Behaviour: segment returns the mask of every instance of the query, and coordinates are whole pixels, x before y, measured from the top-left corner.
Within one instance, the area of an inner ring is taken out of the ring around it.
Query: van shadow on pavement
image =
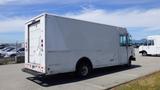
[[[146,56],[142,56],[145,57],[160,57],[160,55],[148,55]]]
[[[74,75],[74,73],[71,73],[59,74],[46,77],[28,77],[27,79],[32,81],[44,87],[48,87],[56,85],[66,84],[80,81],[89,79],[101,76],[112,74],[118,72],[132,69],[142,67],[139,65],[132,65],[131,67],[119,66],[110,67],[95,69],[92,74],[88,77],[81,79],[83,78],[79,78]]]

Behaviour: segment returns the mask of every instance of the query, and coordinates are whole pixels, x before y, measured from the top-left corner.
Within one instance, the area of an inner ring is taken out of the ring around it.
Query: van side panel
[[[56,16],[48,15],[46,17],[46,51],[46,58],[47,64],[46,62],[47,68],[47,74],[52,74],[68,72],[73,71],[75,70],[76,64],[79,59],[83,57],[86,57],[90,59],[92,63],[94,68],[109,66],[117,65],[122,64],[126,64],[128,61],[127,57],[121,58],[119,60],[119,47],[120,49],[119,40],[119,35],[124,34],[128,33],[127,32],[126,30],[122,28],[105,25],[93,23],[91,23],[83,21],[71,19]]]

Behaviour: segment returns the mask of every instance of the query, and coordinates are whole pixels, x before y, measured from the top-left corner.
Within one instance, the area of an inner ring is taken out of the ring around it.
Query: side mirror
[[[129,43],[128,46],[133,46],[133,44]]]

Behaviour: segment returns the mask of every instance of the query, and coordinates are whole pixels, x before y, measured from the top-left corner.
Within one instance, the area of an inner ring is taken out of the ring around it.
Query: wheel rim
[[[86,76],[88,74],[88,70],[89,71],[87,66],[83,66],[81,69],[81,74],[82,76]]]
[[[146,56],[148,54],[145,52],[143,52],[143,56]]]

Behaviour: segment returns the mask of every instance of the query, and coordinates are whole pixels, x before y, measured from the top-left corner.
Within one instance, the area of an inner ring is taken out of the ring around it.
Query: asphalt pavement
[[[91,76],[85,79],[79,79],[74,76],[73,73],[63,74],[51,76],[47,78],[38,78],[26,73],[22,72],[21,69],[25,66],[22,64],[18,64],[4,65],[0,65],[0,90],[100,90],[107,89],[109,88],[135,79],[152,73],[155,72],[160,71],[160,57],[154,56],[142,56],[137,53],[136,54],[137,61],[134,61],[132,67],[128,68],[123,66],[109,67],[108,68],[96,69]]]

